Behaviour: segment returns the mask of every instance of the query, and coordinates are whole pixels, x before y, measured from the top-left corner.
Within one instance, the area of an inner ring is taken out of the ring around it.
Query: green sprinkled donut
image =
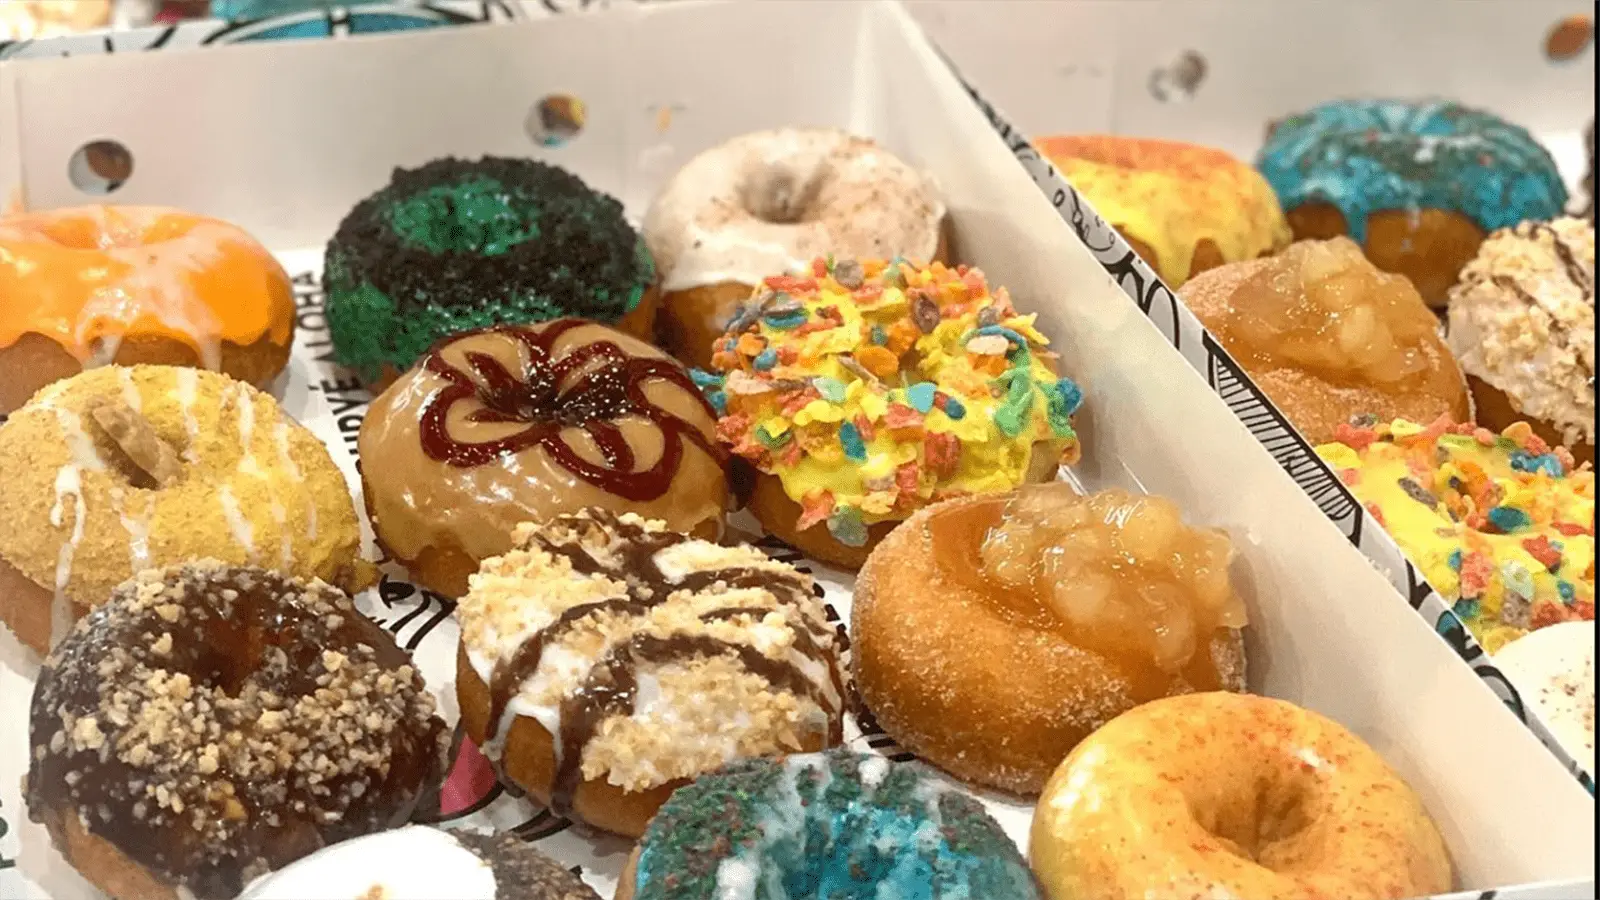
[[[326,250],[323,283],[335,359],[373,384],[407,369],[439,339],[461,331],[505,323],[527,323],[572,315],[614,325],[648,340],[655,268],[644,242],[624,218],[621,204],[563,169],[531,160],[489,157],[474,162],[446,157],[413,170],[397,169],[388,186],[357,204],[342,222]]]

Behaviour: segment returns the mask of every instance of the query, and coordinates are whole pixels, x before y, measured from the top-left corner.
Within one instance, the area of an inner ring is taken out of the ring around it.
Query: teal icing
[[[919,765],[893,763],[885,758],[836,750],[821,754],[739,762],[674,793],[651,824],[642,842],[636,882],[636,900],[935,900],[1040,900],[1039,889],[1016,847],[973,798],[945,788],[927,776]]]
[[[1527,131],[1490,114],[1445,101],[1410,103],[1388,100],[1355,100],[1326,103],[1278,123],[1258,156],[1257,167],[1274,188],[1285,211],[1313,202],[1330,203],[1343,214],[1350,238],[1364,243],[1369,216],[1377,211],[1435,209],[1458,213],[1476,222],[1486,232],[1532,220],[1549,220],[1561,214],[1568,196],[1553,158]]]

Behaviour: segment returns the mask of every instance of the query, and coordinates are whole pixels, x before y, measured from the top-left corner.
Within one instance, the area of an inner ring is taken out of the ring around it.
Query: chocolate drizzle
[[[611,340],[595,339],[554,360],[553,345],[566,332],[591,324],[579,319],[559,319],[540,326],[505,325],[456,335],[432,349],[421,365],[448,383],[423,402],[420,433],[423,450],[431,459],[467,469],[537,447],[579,478],[627,500],[646,503],[665,494],[683,456],[685,438],[719,462],[724,455],[696,426],[654,404],[645,394],[645,385],[653,379],[673,384],[698,402],[712,421],[717,417],[681,366],[670,359],[635,356]],[[485,334],[501,334],[518,342],[528,353],[521,372],[513,373],[489,353],[468,351],[463,354],[471,374],[446,361],[442,351],[453,344]],[[661,457],[649,469],[637,470],[635,452],[614,420],[627,416],[641,416],[655,425],[663,435]],[[490,441],[466,441],[451,433],[448,417],[452,406],[466,400],[482,404],[465,418],[473,423],[526,423],[526,428]],[[604,458],[604,466],[582,457],[562,435],[570,427],[587,433]]]
[[[730,589],[755,588],[768,592],[777,607],[741,606],[711,610],[700,615],[704,621],[725,621],[747,615],[757,618],[786,607],[798,609],[812,595],[809,586],[797,572],[741,566],[692,572],[674,580],[662,572],[655,558],[662,550],[693,539],[671,531],[651,531],[602,510],[589,510],[584,515],[614,536],[615,564],[601,563],[576,541],[558,543],[543,533],[534,535],[533,544],[551,555],[567,559],[576,575],[600,575],[626,583],[627,595],[573,606],[526,640],[491,672],[487,742],[497,737],[509,701],[538,670],[545,649],[585,619],[604,614],[641,615],[666,602],[675,592],[702,592],[720,584]],[[730,643],[705,635],[674,634],[665,637],[641,633],[611,648],[596,662],[579,687],[562,701],[558,767],[552,790],[551,808],[560,815],[571,814],[573,794],[581,780],[581,753],[606,718],[632,714],[640,668],[705,657],[730,656],[749,672],[784,690],[813,701],[829,715],[829,744],[842,739],[839,711],[793,663],[768,657],[752,646]],[[794,634],[794,650],[829,671],[835,698],[844,698],[842,678],[835,660],[836,638],[832,631],[797,616],[786,623]]]

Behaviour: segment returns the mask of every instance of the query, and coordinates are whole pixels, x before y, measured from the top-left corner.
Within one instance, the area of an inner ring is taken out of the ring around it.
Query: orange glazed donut
[[[1197,690],[1244,689],[1243,609],[1226,574],[1232,546],[1220,533],[1186,527],[1170,501],[1112,490],[1081,498],[1065,483],[1024,487],[1008,497],[971,497],[948,501],[920,512],[890,534],[874,551],[857,580],[851,632],[856,686],[878,722],[901,746],[964,780],[1021,794],[1036,794],[1063,757],[1096,728],[1143,701]]]
[[[1159,700],[1125,713],[1082,742],[1055,772],[1041,797],[1032,825],[1029,859],[1050,900],[1241,897],[1253,900],[1396,900],[1444,893],[1452,887],[1452,867],[1441,836],[1414,791],[1360,738],[1323,716],[1276,699],[1224,693],[1205,693]]]
[[[11,216],[0,220],[0,416],[16,410],[40,387],[95,365],[141,363],[196,366],[219,371],[261,388],[271,382],[287,363],[293,336],[295,309],[289,277],[268,251],[241,229],[221,221],[167,208],[93,206]]]

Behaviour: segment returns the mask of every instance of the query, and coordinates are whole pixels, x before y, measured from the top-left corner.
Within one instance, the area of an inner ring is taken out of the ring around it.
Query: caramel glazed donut
[[[148,569],[121,586],[50,654],[35,686],[30,717],[31,763],[24,788],[29,816],[44,825],[66,860],[91,882],[114,897],[144,900],[229,900],[254,877],[339,841],[405,823],[425,790],[437,785],[444,771],[449,735],[416,668],[387,632],[361,615],[346,595],[321,581],[301,582],[269,571],[204,561],[162,570]]]
[[[575,318],[530,325],[504,325],[462,334],[443,341],[372,403],[358,436],[365,500],[378,542],[428,588],[453,598],[462,595],[481,561],[511,549],[514,526],[593,506],[663,520],[676,531],[714,538],[721,534],[728,493],[723,454],[715,444],[716,415],[684,369],[654,347],[607,327]]]
[[[95,368],[46,387],[0,427],[0,469],[6,480],[0,495],[0,618],[28,646],[43,654],[83,614],[105,600],[115,586],[140,570],[204,557],[240,565],[261,564],[300,578],[318,578],[354,592],[374,581],[374,567],[360,559],[360,528],[346,482],[322,442],[287,416],[270,396],[218,373],[180,367],[138,366]]]
[[[457,692],[464,731],[497,766],[502,781],[524,790],[557,812],[611,832],[638,838],[661,804],[681,785],[737,759],[823,749],[841,742],[844,689],[834,632],[807,576],[747,545],[722,546],[684,536],[635,516],[587,510],[540,525],[519,525],[515,550],[486,562],[459,606],[461,642],[457,665]]]
[[[767,276],[808,269],[812,260],[833,254],[841,258],[913,259],[926,263],[947,258],[946,211],[931,180],[873,141],[835,130],[786,128],[745,134],[696,156],[669,180],[646,214],[642,231],[662,278],[663,305],[657,328],[661,345],[688,365],[709,369],[713,346],[736,309]]]

